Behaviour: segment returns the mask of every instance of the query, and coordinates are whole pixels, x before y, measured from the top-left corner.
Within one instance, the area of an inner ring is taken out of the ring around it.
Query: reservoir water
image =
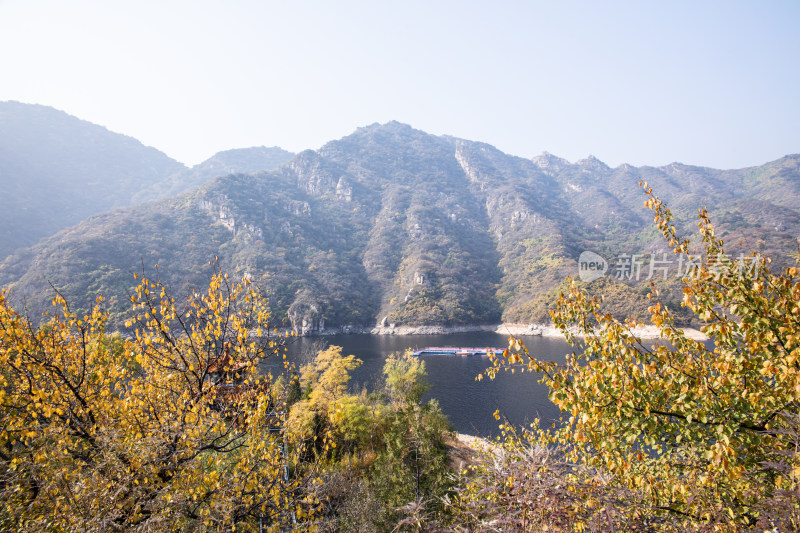
[[[458,432],[482,436],[496,435],[499,431],[493,413],[497,410],[514,425],[525,425],[538,417],[544,424],[559,417],[559,410],[547,399],[547,388],[537,382],[540,376],[528,373],[499,372],[495,380],[476,381],[475,377],[491,365],[488,356],[473,355],[467,356],[423,355],[430,386],[426,399],[435,398]],[[350,389],[357,392],[364,386],[373,391],[381,381],[384,360],[392,353],[431,346],[445,346],[504,349],[507,345],[507,336],[484,332],[458,333],[457,334],[400,336],[384,335],[341,335],[322,337],[298,337],[289,348],[289,359],[299,363],[303,358],[308,356],[316,341],[343,347],[343,355],[354,355],[363,361],[362,366],[352,372]],[[573,350],[563,339],[537,336],[520,336],[532,354],[539,359],[563,363],[565,355]]]

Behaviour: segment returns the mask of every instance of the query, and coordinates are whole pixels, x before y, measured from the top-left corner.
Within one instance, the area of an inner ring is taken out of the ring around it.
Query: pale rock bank
[[[334,328],[324,328],[313,330],[297,331],[301,335],[319,335],[324,336],[342,334],[402,335],[438,335],[477,332],[490,332],[510,336],[529,336],[562,337],[562,333],[555,326],[546,324],[523,324],[505,323],[497,325],[443,326],[437,325],[414,326],[380,325],[372,328],[357,326],[345,326]],[[658,327],[651,325],[644,325],[632,329],[634,335],[641,339],[659,339],[661,337]],[[709,340],[707,336],[697,329],[689,328],[684,328],[684,332],[688,338],[699,341]]]

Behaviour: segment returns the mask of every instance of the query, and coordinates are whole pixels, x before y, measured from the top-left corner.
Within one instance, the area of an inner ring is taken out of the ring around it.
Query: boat
[[[427,348],[418,349],[412,352],[412,355],[416,356],[431,355],[442,355],[463,356],[480,355],[484,356],[491,352],[498,353],[502,353],[503,349],[489,348],[459,347],[425,347]]]

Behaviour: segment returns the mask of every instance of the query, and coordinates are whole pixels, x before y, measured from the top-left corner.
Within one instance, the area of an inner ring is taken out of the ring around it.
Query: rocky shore
[[[554,325],[540,324],[524,324],[504,323],[497,325],[441,326],[434,325],[416,326],[401,326],[389,325],[370,328],[357,326],[345,326],[337,328],[328,328],[316,331],[309,331],[299,333],[305,335],[369,334],[376,335],[438,335],[477,332],[492,332],[503,335],[516,336],[529,336],[562,337],[561,333]],[[641,326],[633,329],[634,334],[641,339],[657,339],[661,337],[657,326]],[[700,341],[708,340],[706,336],[698,330],[685,327],[684,331],[688,338]]]

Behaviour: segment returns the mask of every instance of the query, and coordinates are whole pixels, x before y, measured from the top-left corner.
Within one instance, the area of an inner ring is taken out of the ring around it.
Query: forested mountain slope
[[[174,195],[199,186],[215,177],[236,172],[253,172],[273,169],[288,161],[294,154],[278,148],[257,147],[224,151],[189,169],[154,148],[147,147],[135,139],[79,119],[49,107],[15,102],[0,102],[0,183],[3,193],[0,198],[0,260],[18,248],[35,244],[39,239],[71,226],[92,215],[116,208]]]
[[[208,262],[218,255],[224,269],[248,276],[267,293],[276,316],[304,331],[351,325],[372,326],[379,322],[412,325],[547,321],[546,311],[565,276],[577,274],[577,259],[583,250],[593,250],[611,261],[623,254],[650,254],[666,248],[654,229],[638,181],[648,181],[656,193],[669,202],[687,233],[695,231],[697,208],[707,205],[724,238],[732,246],[745,238],[747,246],[786,261],[795,251],[800,226],[799,197],[800,156],[789,156],[763,166],[738,170],[719,170],[675,164],[657,168],[625,165],[612,169],[593,157],[572,163],[548,154],[530,160],[511,156],[483,143],[430,135],[394,122],[362,128],[315,151],[304,151],[275,171],[223,176],[179,196],[96,216],[15,254],[0,265],[0,284],[9,286],[13,299],[27,304],[32,316],[46,309],[51,282],[77,305],[85,307],[99,292],[110,298],[117,314],[124,306],[126,292],[134,283],[131,272],[158,264],[161,276],[179,292],[188,290],[209,272]],[[647,269],[646,261],[639,279],[609,275],[590,286],[610,295],[609,311],[644,316]],[[666,281],[656,276],[666,295],[677,286],[677,269],[672,268]]]
[[[49,107],[15,102],[0,102],[0,187],[4,193],[0,197],[0,259],[5,257],[19,247],[33,245],[41,238],[72,225],[95,213],[130,204],[133,197],[141,188],[149,187],[185,167],[154,148],[147,147],[135,139],[108,130]]]

